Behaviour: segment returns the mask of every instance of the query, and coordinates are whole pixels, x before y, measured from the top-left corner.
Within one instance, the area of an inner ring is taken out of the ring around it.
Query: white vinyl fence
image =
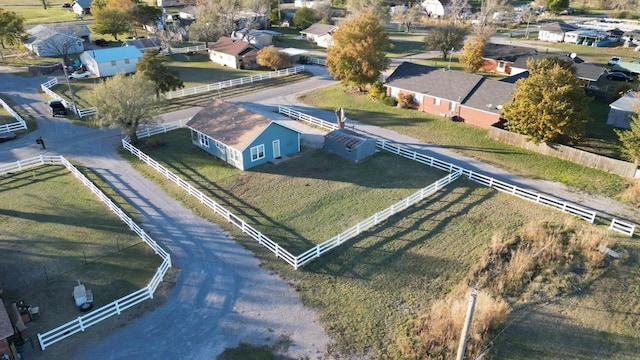
[[[437,159],[393,144],[386,139],[378,138],[377,143],[378,148],[395,153],[399,155],[448,172],[462,170],[463,174],[471,180],[497,190],[523,199],[554,208],[563,212],[571,214],[591,223],[595,221],[597,214],[595,211],[589,210],[569,202],[538,193],[534,191],[523,189],[511,184],[496,179]],[[291,109],[283,106],[279,106],[279,113],[294,119],[300,120],[310,124],[327,130],[331,130],[335,129],[335,124]],[[635,225],[615,219],[612,219],[610,229],[632,237],[635,230]]]
[[[17,120],[13,123],[0,125],[0,133],[17,131],[20,130],[27,130],[27,125],[23,118],[7,104],[4,100],[0,98],[0,105],[12,116]]]
[[[182,53],[197,52],[206,51],[207,49],[208,48],[204,45],[194,45],[196,46],[181,47],[177,48],[175,47],[171,47],[167,50],[163,50],[162,53],[169,54],[177,54]]]
[[[326,66],[326,59],[322,58],[308,57],[307,60],[310,64],[318,65],[322,66]]]
[[[246,77],[229,80],[211,84],[188,88],[178,90],[169,92],[162,94],[168,99],[170,99],[182,97],[224,89],[225,88],[248,84],[264,80],[280,77],[296,74],[304,71],[305,70],[304,66],[298,66],[290,68]]]
[[[62,102],[65,106],[67,108],[77,115],[81,118],[85,116],[94,115],[98,112],[95,107],[84,109],[78,109],[71,103],[66,100],[50,89],[52,87],[59,83],[57,78],[54,78],[42,84],[41,85],[41,89],[47,94],[54,99]]]
[[[89,327],[115,315],[144,301],[152,298],[157,288],[162,281],[168,269],[172,267],[170,255],[161,247],[141,228],[95,185],[62,156],[40,156],[0,166],[0,175],[5,175],[47,165],[60,165],[64,166],[104,203],[148,245],[152,248],[155,253],[163,259],[162,263],[146,287],[121,298],[46,332],[37,334],[38,340],[42,350],[53,344],[84,330]]]

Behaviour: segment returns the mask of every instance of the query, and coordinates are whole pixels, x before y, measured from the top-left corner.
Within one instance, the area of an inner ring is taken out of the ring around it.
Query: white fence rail
[[[50,89],[52,87],[58,84],[58,78],[54,78],[42,84],[41,85],[41,89],[48,95],[54,99],[60,101],[64,104],[64,106],[70,110],[75,114],[77,114],[77,110],[75,106],[71,103],[66,100]]]
[[[136,131],[137,138],[142,138],[152,136],[157,134],[164,133],[183,127],[185,124],[185,120],[178,120],[178,121],[167,123],[157,126],[146,128],[140,129]]]
[[[167,50],[163,50],[163,53],[170,54],[168,53],[175,54],[184,53],[195,52],[206,51],[207,47],[204,45],[194,45],[196,46],[182,47],[177,48],[171,47]]]
[[[458,170],[420,190],[406,198],[358,223],[345,231],[321,243],[301,254],[297,258],[297,264],[296,268],[300,267],[329,251],[339,246],[348,240],[377,225],[394,215],[432,195],[452,182],[458,179],[462,175],[462,170]]]
[[[171,99],[219,90],[225,88],[247,84],[260,81],[299,73],[304,71],[304,66],[298,66],[294,67],[262,74],[239,78],[206,85],[189,88],[168,92],[163,94],[167,99]]]
[[[631,223],[621,221],[615,218],[613,218],[609,227],[609,229],[622,233],[630,237],[633,237],[635,231],[636,225]]]
[[[0,98],[0,104],[10,115],[16,119],[16,122],[13,123],[0,125],[0,133],[7,132],[11,132],[21,130],[27,130],[27,125],[23,118],[7,104],[4,100]]]
[[[43,351],[49,346],[100,322],[148,299],[152,299],[154,293],[167,271],[172,266],[170,255],[161,247],[141,228],[94,184],[62,156],[40,156],[8,164],[0,165],[0,176],[46,165],[63,165],[73,174],[133,231],[163,259],[162,263],[146,287],[126,296],[46,332],[36,334],[40,345]]]
[[[322,66],[326,66],[326,59],[322,58],[308,57],[307,60],[310,64],[318,65]]]
[[[332,131],[338,129],[338,126],[334,123],[326,121],[292,109],[284,106],[279,106],[278,111],[279,113],[296,120],[303,121],[308,123],[312,125],[328,131]]]

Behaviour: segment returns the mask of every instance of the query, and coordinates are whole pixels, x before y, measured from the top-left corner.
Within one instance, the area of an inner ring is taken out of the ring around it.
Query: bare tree
[[[80,52],[84,50],[83,44],[84,40],[82,38],[78,37],[73,28],[59,28],[55,29],[51,28],[47,28],[44,32],[37,34],[42,39],[39,44],[39,53],[47,55],[42,56],[51,56],[62,57],[65,64],[67,65],[69,54]]]
[[[353,15],[358,15],[364,13],[370,13],[374,15],[380,19],[381,23],[385,24],[389,22],[391,18],[389,7],[383,4],[383,2],[378,0],[348,0],[347,2],[349,9]]]
[[[480,10],[478,14],[478,24],[481,26],[487,26],[494,21],[491,15],[497,11],[505,7],[506,1],[504,0],[482,0]]]
[[[465,13],[470,9],[470,6],[467,0],[451,0],[450,5],[449,3],[448,8],[453,17],[453,21],[457,24],[458,20],[462,18]]]
[[[396,12],[393,16],[393,20],[397,21],[404,29],[405,32],[410,32],[410,27],[421,19],[423,15],[422,8],[421,4],[417,3],[407,9],[404,9]]]

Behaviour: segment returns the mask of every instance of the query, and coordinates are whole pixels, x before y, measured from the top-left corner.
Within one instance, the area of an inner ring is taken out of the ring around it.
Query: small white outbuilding
[[[133,46],[124,46],[105,49],[91,50],[83,52],[80,56],[80,60],[88,70],[99,77],[113,76],[119,73],[131,73],[135,72],[136,66],[142,56],[142,52]]]

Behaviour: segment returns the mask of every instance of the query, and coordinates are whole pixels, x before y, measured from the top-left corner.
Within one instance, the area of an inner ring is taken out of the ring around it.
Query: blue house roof
[[[142,52],[135,47],[131,46],[127,46],[125,47],[117,47],[105,49],[93,50],[86,51],[87,54],[96,60],[97,63],[101,63],[120,60],[136,58],[142,58]]]
[[[89,9],[91,6],[93,0],[77,0],[73,3],[76,3],[82,7],[82,8]]]

